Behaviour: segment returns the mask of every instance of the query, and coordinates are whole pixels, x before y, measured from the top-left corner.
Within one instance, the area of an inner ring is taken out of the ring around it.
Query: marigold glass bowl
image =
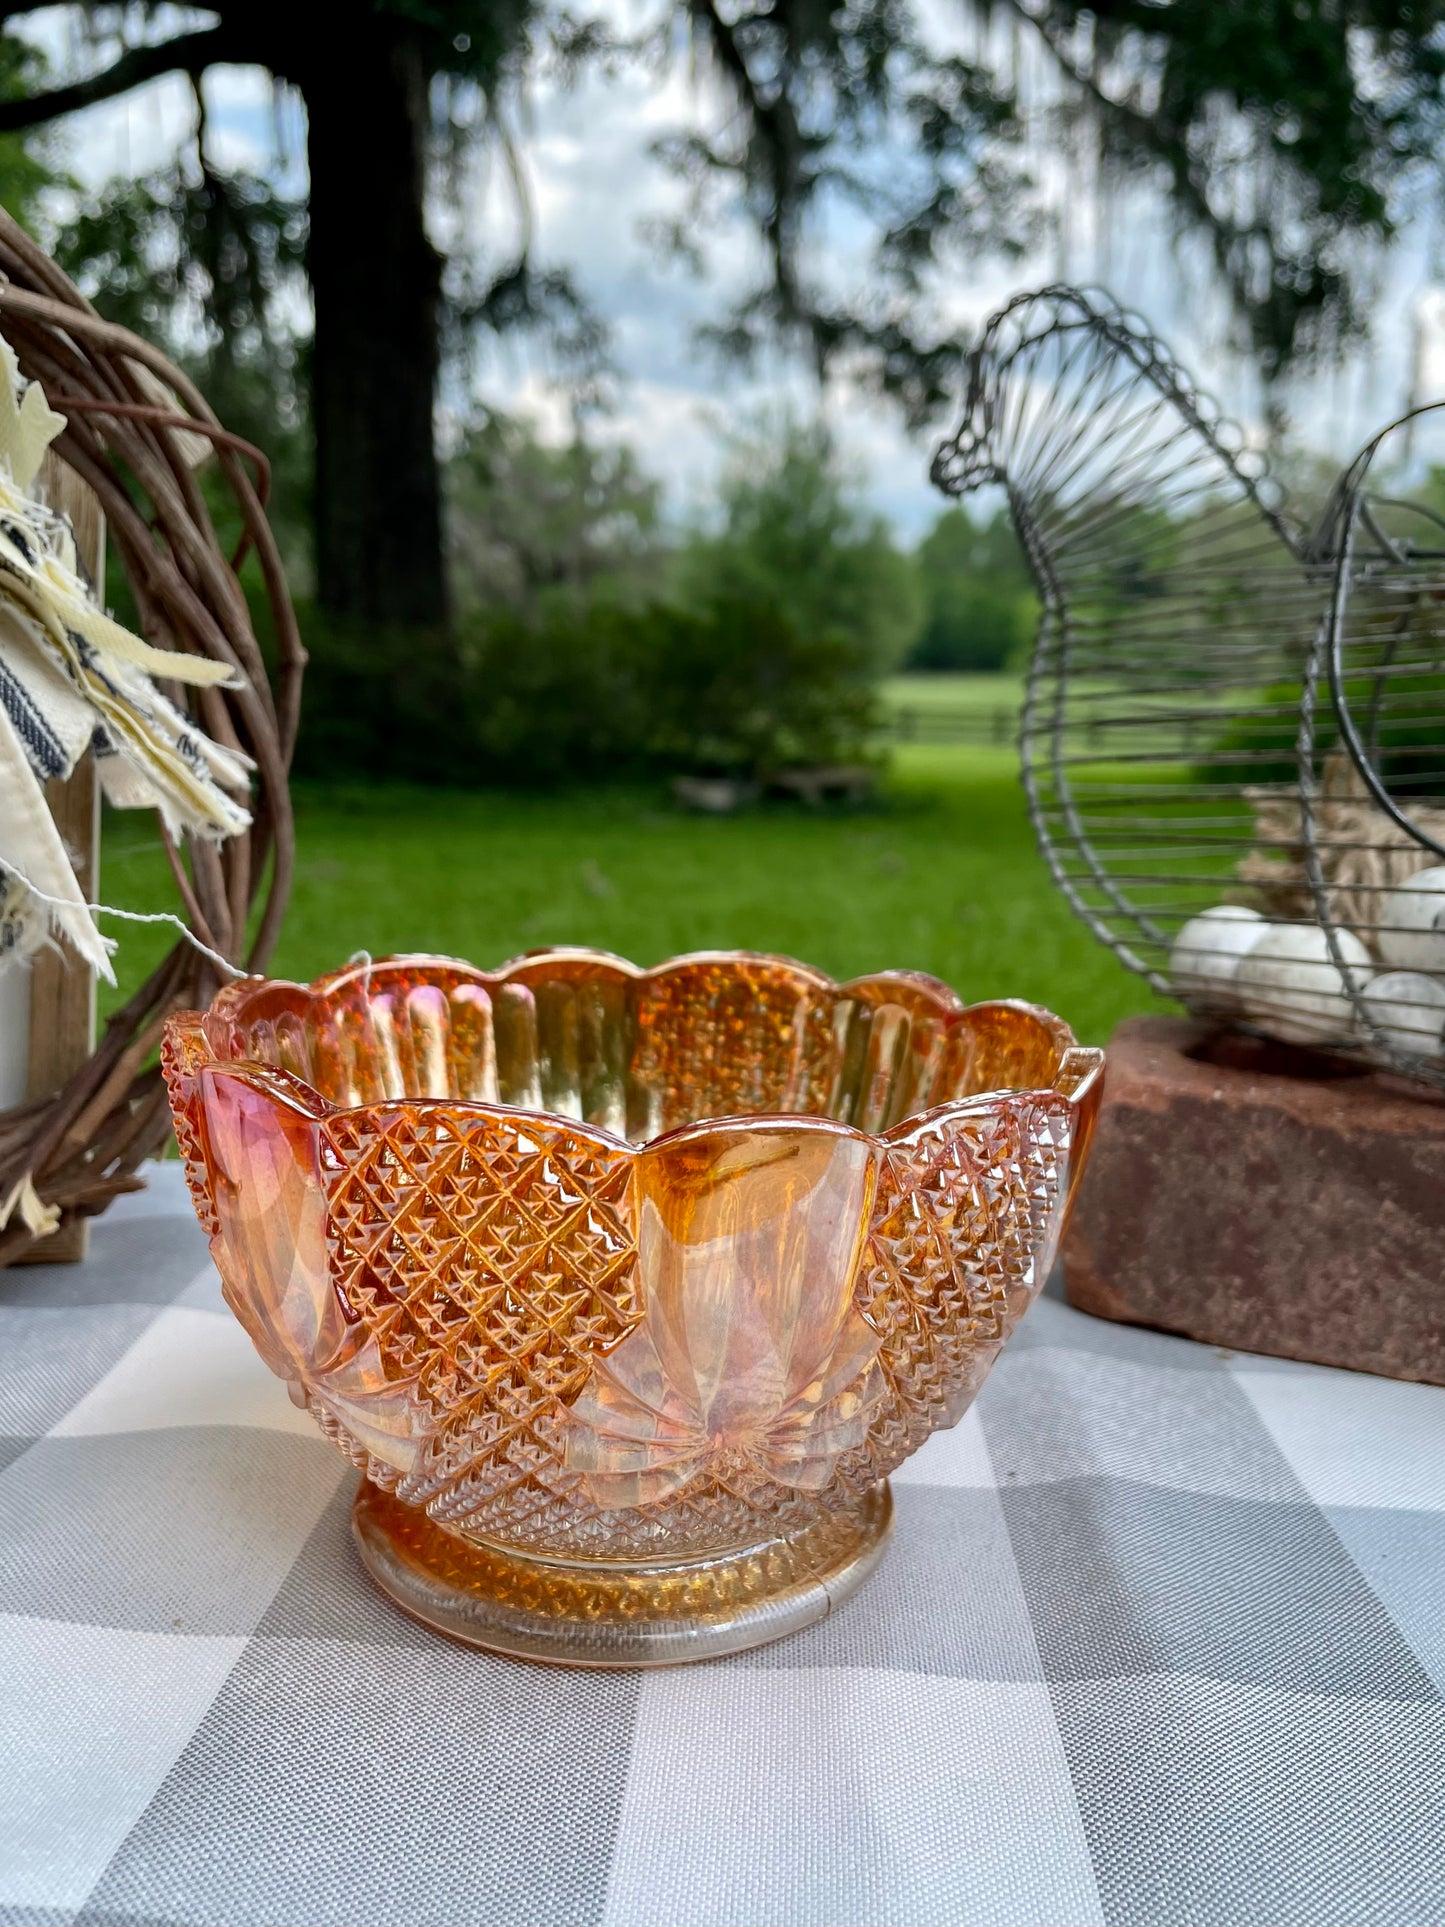
[[[352,965],[306,986],[248,978],[169,1022],[162,1056],[187,1177],[231,1306],[268,1364],[361,1471],[353,1528],[370,1575],[407,1612],[454,1637],[524,1657],[591,1665],[651,1665],[736,1651],[821,1619],[878,1563],[892,1518],[886,1476],[936,1428],[956,1424],[1051,1265],[1097,1108],[1103,1060],[1046,1011],[1012,1001],[965,1006],[938,980],[896,971],[841,984],[790,960],[735,952],[683,957],[646,972],[604,953],[557,950],[526,956],[492,973],[431,956]]]

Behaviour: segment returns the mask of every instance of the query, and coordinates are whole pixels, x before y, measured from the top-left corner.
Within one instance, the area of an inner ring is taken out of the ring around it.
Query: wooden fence
[[[885,733],[892,742],[906,743],[1009,747],[1017,738],[1018,713],[1015,708],[1002,705],[991,708],[932,705],[902,705],[891,708],[885,726]]]
[[[1163,711],[1155,718],[1146,713],[1121,716],[1087,715],[1070,719],[1067,727],[1071,749],[1105,754],[1127,763],[1212,750],[1218,730],[1207,714],[1180,715]],[[990,708],[935,705],[898,705],[888,709],[882,733],[889,742],[968,746],[1013,747],[1019,739],[1020,711],[1004,704]],[[1238,760],[1238,756],[1222,755],[1222,761]]]

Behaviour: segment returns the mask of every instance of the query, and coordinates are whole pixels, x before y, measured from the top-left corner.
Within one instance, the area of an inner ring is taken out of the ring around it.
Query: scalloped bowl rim
[[[502,985],[550,963],[592,964],[629,982],[651,982],[696,966],[765,965],[803,976],[817,991],[843,995],[865,985],[903,984],[928,997],[950,1031],[959,1021],[982,1010],[1005,1009],[1036,1020],[1057,1038],[1060,1053],[1052,1084],[1000,1086],[954,1098],[909,1114],[884,1131],[874,1132],[817,1114],[776,1111],[715,1114],[681,1123],[638,1144],[595,1123],[552,1110],[463,1097],[407,1095],[348,1106],[334,1103],[301,1075],[256,1059],[208,1057],[196,1067],[199,1073],[246,1074],[263,1079],[274,1097],[312,1118],[366,1114],[400,1103],[481,1116],[527,1117],[638,1155],[662,1145],[731,1129],[804,1131],[883,1145],[936,1119],[987,1107],[998,1098],[1059,1095],[1076,1108],[1096,1085],[1106,1063],[1103,1048],[1078,1044],[1068,1023],[1044,1006],[1014,998],[983,999],[967,1005],[944,981],[928,973],[903,969],[882,970],[839,981],[815,966],[780,953],[719,949],[680,953],[650,967],[639,966],[617,954],[584,946],[546,946],[518,954],[491,971],[438,952],[404,952],[350,960],[305,984],[282,978],[247,975],[220,989],[201,1015],[216,1013],[228,1021],[242,1022],[248,998],[269,990],[291,991],[317,1002],[361,979],[369,986],[377,971],[432,966],[464,971],[486,987]]]

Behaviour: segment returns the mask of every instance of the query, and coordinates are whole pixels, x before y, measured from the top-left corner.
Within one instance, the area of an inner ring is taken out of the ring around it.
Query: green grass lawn
[[[357,951],[434,950],[490,965],[528,948],[568,942],[603,946],[647,964],[689,949],[737,946],[796,955],[842,977],[892,965],[933,971],[971,1000],[1008,994],[1045,1002],[1070,1020],[1082,1038],[1100,1042],[1123,1015],[1153,1006],[1152,995],[1074,920],[1049,880],[1028,824],[1011,751],[913,747],[898,751],[874,807],[844,814],[777,807],[720,819],[684,814],[658,795],[627,791],[548,795],[368,788],[298,790],[298,880],[273,972],[306,979]],[[113,814],[107,821],[102,886],[106,900],[138,910],[173,907],[168,878],[150,820]],[[165,933],[113,923],[122,986],[137,983],[165,946]]]
[[[1015,714],[1023,702],[1023,675],[1009,672],[974,674],[943,672],[924,672],[890,677],[882,685],[883,700],[887,708],[967,710],[990,714],[997,709],[1005,709]]]

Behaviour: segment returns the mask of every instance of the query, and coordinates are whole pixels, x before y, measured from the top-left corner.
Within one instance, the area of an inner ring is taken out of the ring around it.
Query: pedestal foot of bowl
[[[886,1482],[797,1534],[706,1559],[649,1565],[568,1564],[462,1539],[438,1526],[424,1514],[363,1480],[353,1507],[353,1532],[366,1569],[381,1591],[414,1619],[461,1642],[520,1658],[566,1665],[609,1668],[653,1667],[711,1658],[746,1650],[818,1623],[853,1593],[881,1560],[892,1525],[892,1503]]]

